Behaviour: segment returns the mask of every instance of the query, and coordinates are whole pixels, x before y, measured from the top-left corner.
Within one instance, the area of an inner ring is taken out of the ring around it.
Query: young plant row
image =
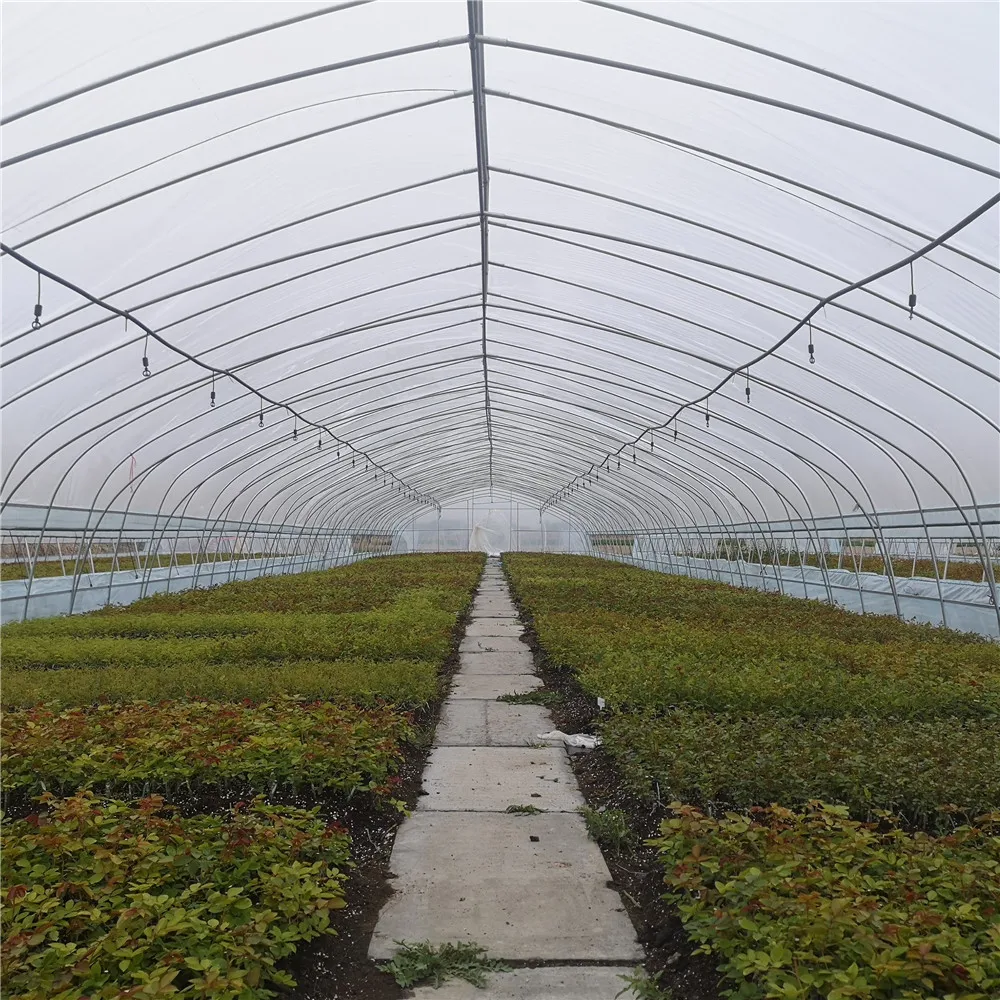
[[[855,818],[870,820],[884,810],[901,816],[908,825],[928,829],[954,827],[957,815],[967,821],[1000,805],[1000,721],[939,719],[928,721],[858,718],[804,719],[775,714],[730,714],[678,707],[663,712],[615,713],[602,726],[603,741],[631,792],[644,798],[698,803],[713,814],[775,802],[800,807],[813,800],[844,804]]]
[[[4,663],[7,670],[114,666],[158,669],[187,664],[203,664],[207,670],[219,663],[315,659],[329,661],[345,658],[362,658],[370,660],[423,659],[439,662],[449,652],[454,616],[429,606],[335,615],[270,615],[238,616],[227,633],[216,615],[206,627],[216,629],[215,634],[199,632],[203,625],[195,620],[181,625],[181,637],[162,632],[142,636],[140,618],[123,619],[128,637],[92,638],[32,633],[23,635],[14,630],[4,637]],[[246,631],[249,618],[254,619],[251,631]]]
[[[731,996],[746,1000],[811,1000],[815,998],[881,1000],[986,1000],[1000,995],[1000,811],[942,837],[905,833],[887,816],[870,825],[848,819],[845,808],[814,803],[799,813],[777,806],[753,809],[749,817],[731,814],[716,819],[677,802],[654,843],[666,872],[667,898],[677,906],[689,937],[706,953],[717,958]]]
[[[620,710],[632,710],[682,704],[711,711],[771,712],[813,718],[833,718],[850,715],[923,719],[951,717],[1000,719],[1000,646],[895,640],[887,642],[852,642],[812,636],[801,624],[739,627],[721,615],[714,626],[605,611],[599,604],[570,612],[546,611],[534,617],[540,643],[555,664],[577,671],[582,687]],[[547,603],[527,601],[529,607],[561,608],[558,598]]]
[[[38,813],[1,826],[4,883],[3,942],[0,963],[5,995],[25,1000],[109,1000],[123,996],[150,997],[172,995],[230,1000],[261,1000],[278,995],[272,987],[294,985],[277,964],[303,943],[328,930],[331,911],[345,907],[350,839],[339,825],[322,822],[316,811],[270,806],[259,800],[233,808],[227,815],[182,817],[158,795],[130,804],[84,792],[62,799],[43,795]]]
[[[120,794],[123,789],[134,786],[160,792],[171,786],[222,785],[235,779],[261,792],[276,786],[314,786],[346,800],[365,791],[381,797],[390,795],[401,758],[400,744],[413,737],[413,727],[406,717],[388,706],[368,709],[286,698],[273,703],[162,702],[154,705],[144,702],[57,711],[43,705],[23,712],[6,712],[0,722],[0,734],[4,746],[3,791],[71,793],[78,790],[99,788],[106,794]]]
[[[455,614],[461,612],[468,602],[469,593],[482,571],[483,559],[478,554],[458,553],[387,557],[364,560],[335,570],[274,577],[261,577],[208,589],[190,590],[173,594],[156,594],[123,608],[108,608],[98,613],[102,616],[145,614],[161,612],[168,614],[207,613],[252,613],[264,609],[272,613],[339,613],[375,610],[398,601],[428,602],[442,610]]]
[[[124,703],[138,700],[155,702],[166,699],[196,699],[270,701],[283,695],[368,705],[389,702],[402,709],[427,706],[439,694],[439,661],[394,659],[379,662],[355,658],[332,661],[317,660],[238,661],[207,666],[198,662],[155,669],[144,667],[105,667],[62,670],[13,670],[5,676],[2,691],[5,706],[29,707],[42,702],[70,706],[88,706],[100,703]]]
[[[775,549],[720,542],[716,549],[702,554],[702,558],[740,559],[757,564],[791,566],[796,567],[802,565],[817,567],[825,564],[828,569],[886,575],[886,565],[884,557],[873,550],[847,550],[843,554],[825,553],[822,561],[816,553],[807,553],[804,558],[798,553]],[[983,562],[976,559],[963,559],[947,560],[939,558],[935,561],[929,558],[893,557],[890,562],[895,577],[952,580],[981,583],[986,579]],[[1000,563],[993,562],[993,571],[996,578],[1000,578]]]

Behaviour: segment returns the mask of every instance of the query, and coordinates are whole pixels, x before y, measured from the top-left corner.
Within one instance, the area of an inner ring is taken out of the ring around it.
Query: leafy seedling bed
[[[394,809],[365,809],[359,804],[341,818],[352,835],[352,857],[357,867],[352,870],[347,886],[347,906],[331,915],[331,926],[337,936],[326,935],[299,947],[298,952],[284,965],[298,985],[279,994],[284,1000],[400,1000],[412,994],[398,985],[391,973],[383,972],[368,956],[368,948],[381,910],[393,893],[389,863],[396,832],[404,816]],[[431,739],[403,745],[404,760],[398,773],[400,781],[395,794],[412,811],[423,792],[422,778],[430,748]],[[469,621],[466,614],[455,625],[452,652],[441,668],[442,690],[445,694],[459,666],[458,646]],[[444,696],[413,716],[418,733],[432,733],[438,721]]]
[[[618,890],[647,954],[645,968],[652,977],[660,973],[657,986],[687,1000],[718,1000],[722,981],[709,957],[694,954],[677,912],[661,898],[664,891],[663,872],[654,849],[645,846],[645,840],[660,834],[660,823],[667,811],[658,803],[651,803],[626,791],[623,778],[609,755],[600,747],[593,750],[570,752],[571,765],[588,806],[592,810],[622,810],[635,837],[619,850],[609,843],[599,843],[612,877],[612,887]],[[515,601],[526,627],[522,639],[533,651],[536,672],[545,685],[539,691],[558,695],[548,702],[557,729],[569,733],[594,733],[600,714],[595,699],[583,690],[572,671],[553,668],[539,644],[530,619],[515,596]]]

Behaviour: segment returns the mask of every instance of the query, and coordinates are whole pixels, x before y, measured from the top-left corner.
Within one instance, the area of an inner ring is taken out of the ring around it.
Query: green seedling
[[[562,696],[557,692],[542,689],[530,691],[500,695],[496,700],[510,704],[522,704],[539,705],[547,707],[559,703]]]
[[[408,988],[427,982],[437,988],[449,979],[462,979],[479,989],[487,986],[487,973],[510,971],[509,967],[497,960],[489,958],[485,949],[472,942],[444,943],[437,947],[426,942],[395,941],[400,947],[391,961],[379,966],[379,970],[392,975],[399,987]]]
[[[673,1000],[673,993],[669,988],[658,985],[663,972],[657,972],[651,976],[642,969],[638,969],[630,974],[621,976],[625,984],[622,990],[616,995],[616,999],[628,994],[636,1000]]]
[[[599,845],[619,853],[631,839],[632,835],[629,828],[626,815],[622,810],[602,808],[596,810],[586,806],[581,807],[579,811],[584,818],[588,833]]]

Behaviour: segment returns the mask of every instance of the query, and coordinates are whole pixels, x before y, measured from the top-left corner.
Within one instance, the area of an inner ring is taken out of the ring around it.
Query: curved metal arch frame
[[[872,129],[857,122],[835,118],[813,110],[762,97],[763,96],[735,90],[733,88],[725,88],[710,82],[660,72],[649,67],[638,66],[519,42],[512,42],[511,44],[498,39],[492,39],[492,38],[482,35],[481,5],[473,1],[469,3],[469,39],[462,37],[443,40],[444,45],[456,45],[467,40],[472,53],[473,91],[460,92],[459,96],[468,96],[471,93],[477,108],[477,117],[479,116],[479,108],[482,109],[482,117],[485,116],[485,95],[490,94],[491,92],[484,86],[484,74],[482,68],[482,54],[485,46],[509,44],[509,46],[556,58],[566,58],[619,70],[626,70],[632,72],[674,81],[673,82],[696,87],[702,87],[742,99],[769,104],[793,114],[806,114],[840,127],[852,128],[890,142],[896,142],[952,162],[967,168],[990,174],[991,176],[1000,176],[1000,173],[950,155],[946,151],[937,150],[912,142],[904,137],[892,135]],[[488,243],[486,242],[490,225],[504,225],[504,220],[511,218],[502,215],[494,215],[489,212],[488,200],[480,196],[480,210],[478,214],[478,225],[480,226],[483,244],[480,265],[483,271],[482,301],[481,300],[482,324],[482,364],[483,364],[483,372],[484,372],[484,387],[479,387],[479,391],[486,390],[486,414],[488,435],[491,441],[489,468],[490,468],[490,478],[492,482],[492,430],[491,430],[491,416],[494,411],[490,404],[490,398],[489,398],[489,382],[488,382],[487,362],[489,356],[487,351],[487,311],[492,309],[503,309],[503,308],[510,308],[510,307],[504,307],[495,301],[496,298],[506,298],[489,293],[487,277],[489,264]],[[827,408],[806,403],[815,412],[824,413],[829,419],[834,419],[840,426],[843,426],[862,438],[872,447],[876,447],[883,454],[889,457],[915,494],[917,496],[914,484],[900,462],[890,452],[895,451],[919,468],[944,490],[948,496],[954,500],[953,494],[945,486],[941,480],[927,465],[924,464],[909,451],[884,436],[860,427],[855,421],[845,420],[829,412]],[[640,203],[617,198],[589,189],[566,185],[536,176],[520,173],[516,171],[502,171],[500,168],[491,168],[485,156],[485,149],[479,151],[477,156],[477,168],[480,178],[480,191],[484,182],[488,185],[488,177],[491,169],[524,177],[541,183],[555,183],[560,186],[595,198],[607,198],[641,210],[657,212],[684,223],[695,224],[693,220],[685,219],[675,214],[660,212],[651,206]],[[903,414],[900,414],[876,400],[866,397],[864,394],[856,392],[857,395],[877,407],[891,413],[896,418],[922,434],[938,446],[954,466],[973,500],[978,517],[978,507],[975,504],[975,497],[968,479],[955,457],[943,442]],[[572,325],[587,327],[592,329],[601,329],[618,336],[629,335],[606,324],[601,324],[588,317],[574,316],[568,312],[540,307],[547,310],[536,314],[544,317],[546,321],[555,321],[560,323],[570,323]],[[266,86],[274,86],[290,79],[321,72],[331,72],[333,69],[343,68],[343,66],[355,63],[349,60],[348,63],[332,64],[330,66],[311,69],[303,72],[303,74],[293,74],[282,78],[275,78],[269,81],[260,81],[247,87],[208,96],[206,98],[195,103],[203,103],[212,100],[222,99],[238,92],[244,92]],[[381,443],[385,442],[385,446],[387,451],[394,450],[400,447],[399,439],[385,437],[380,429],[381,424],[380,418],[377,416],[384,409],[383,407],[359,411],[352,419],[365,422],[366,429],[371,431],[372,440],[376,439]],[[183,105],[177,105],[170,108],[160,110],[134,120],[120,122],[88,134],[70,138],[66,142],[73,142],[82,140],[83,138],[89,138],[92,134],[102,134],[104,132],[136,124],[138,120],[149,120],[151,117],[160,117],[163,114],[173,113],[194,105],[189,102]],[[996,590],[995,590],[995,582],[993,580],[992,563],[985,555],[986,538],[982,520],[978,522],[979,538],[976,537],[976,532],[968,519],[965,521],[970,533],[979,548],[981,542],[980,554],[983,556],[983,565],[984,565],[984,571],[989,579],[994,601],[996,603]],[[862,282],[855,282],[831,296],[826,300],[835,306],[834,298],[849,291],[863,288],[868,281],[873,281],[913,260],[934,248],[930,247],[910,256],[907,261],[877,273],[864,280]],[[457,387],[455,390],[437,390],[433,393],[428,393],[425,397],[419,397],[421,399],[421,408],[426,404],[429,407],[437,406],[440,399],[447,397],[455,392],[470,393],[476,391],[476,386],[469,386],[469,387]],[[789,399],[795,404],[802,405],[802,398],[793,390],[755,376],[755,383],[779,393],[782,396]],[[727,475],[735,475],[733,467],[739,468],[743,463],[732,453],[718,452],[719,459],[718,468]],[[955,252],[962,254],[966,259],[972,259],[973,262],[995,270],[993,266],[970,256],[969,254],[955,247],[948,245],[947,241],[962,224],[954,228],[933,242],[936,245],[944,246],[946,248]],[[496,413],[506,418],[512,416],[521,418],[530,413],[530,420],[541,420],[544,417],[539,413],[533,413],[523,407],[516,407],[509,412],[498,402]],[[695,406],[706,400],[710,395],[720,391],[729,379],[726,379],[705,397],[680,403],[677,411],[666,423],[669,424],[671,421],[678,420],[684,409]],[[392,500],[388,504],[373,499],[364,505],[365,516],[369,516],[369,512],[378,511],[378,510],[384,510],[387,518],[390,508],[395,512],[397,507],[400,505],[400,501]],[[519,386],[508,386],[498,383],[495,391],[500,401],[509,396],[517,399],[525,395],[525,390]],[[384,53],[377,53],[370,56],[362,57],[364,60],[372,60],[372,59],[379,59],[379,58],[391,58],[401,54],[407,54],[414,51],[423,51],[425,47],[411,47]],[[821,482],[823,482],[829,490],[835,504],[842,515],[835,493],[825,478],[832,475],[830,469],[815,465],[816,474],[819,476]],[[786,477],[793,486],[801,495],[808,508],[810,509],[808,500],[797,481],[788,473],[776,466],[772,467],[775,469],[775,471]],[[443,487],[447,483],[447,488],[451,488],[451,482],[459,482],[454,473],[446,466],[443,470],[439,481]],[[629,244],[630,241],[609,235],[609,234],[589,233],[585,231],[572,230],[573,232],[580,232],[583,235],[620,242],[622,244]],[[559,490],[550,497],[550,501],[559,502],[561,504],[571,499],[574,503],[577,503],[577,494],[571,490],[569,497],[561,496]],[[514,218],[518,222],[558,229],[562,228],[553,224],[540,221]],[[967,361],[952,355],[956,360],[989,377],[996,378],[993,374]],[[949,120],[950,124],[976,131],[980,136],[996,141],[997,137],[984,133],[969,126],[965,126],[963,123]],[[966,405],[966,409],[972,410],[972,412],[995,428],[996,424],[987,416],[974,408]],[[987,346],[969,340],[964,341],[977,349],[997,357]],[[582,440],[580,443],[592,444],[594,439],[593,432],[586,430],[586,424],[581,424],[580,431],[587,435],[586,441]],[[958,338],[963,339],[960,331],[949,330],[943,325],[924,318],[941,329]],[[581,412],[593,409],[576,401],[571,403],[581,420]],[[980,207],[980,213],[991,208],[1000,200],[1000,194]],[[717,35],[710,36],[728,44],[736,44],[746,48],[746,44]],[[954,402],[965,405],[959,397],[936,386],[948,398]],[[447,421],[452,416],[447,410],[434,414],[435,419]],[[613,4],[604,4],[604,3],[598,3],[598,6],[604,6],[621,11],[622,13],[631,13],[631,14],[639,14],[639,16],[643,16],[637,12],[618,8]],[[736,239],[741,239],[734,234],[723,230],[713,230],[718,236]],[[599,471],[604,463],[599,463],[591,466],[591,473],[595,480],[599,478]],[[913,105],[912,102],[903,102],[919,111],[933,115],[937,114],[933,110]],[[253,364],[259,364],[269,359],[268,356],[259,359],[252,359],[240,368],[251,367]],[[772,58],[783,58],[782,55],[748,47],[759,53]],[[747,241],[758,250],[776,252],[775,248],[769,248],[751,241]],[[568,435],[563,428],[562,444],[573,442],[576,435]],[[550,400],[541,392],[532,396],[532,400],[538,400],[549,404]],[[708,503],[710,508],[711,504],[703,493],[695,493],[695,496],[697,497],[696,503]],[[795,329],[774,347],[770,348],[767,353],[769,355],[797,331]],[[673,27],[687,27],[690,30],[698,30],[659,18],[653,18],[653,20],[658,20]],[[729,378],[734,377],[737,374],[749,369],[748,364],[731,371]],[[853,86],[858,86],[866,90],[866,85],[838,77],[841,81]],[[274,475],[274,476],[280,475],[280,469],[272,467],[269,469],[263,475]],[[686,439],[681,450],[694,450],[697,446],[692,444]],[[328,385],[319,386],[308,395],[326,392]],[[748,343],[732,336],[722,333],[722,331],[714,331],[720,335],[736,340],[746,345]],[[760,477],[762,481],[766,481],[757,470],[746,468],[747,472]],[[669,350],[670,345],[656,344],[655,341],[645,341],[658,347]],[[801,260],[786,256],[785,258],[808,267],[810,266]],[[785,451],[793,453],[785,444],[778,442],[776,446]],[[281,404],[275,404],[275,408],[290,411],[287,404],[281,403]],[[877,92],[881,96],[892,100],[898,99],[894,95]],[[513,364],[517,363],[516,360],[508,358],[497,359],[499,363],[510,361]],[[614,123],[615,126],[634,132],[630,126],[621,125],[620,123]],[[779,498],[787,511],[789,509],[783,495],[779,494]],[[186,385],[166,395],[173,395],[188,388]],[[428,105],[444,102],[452,97],[428,102]],[[757,276],[757,275],[745,275],[757,280],[767,280],[764,276]],[[593,367],[582,361],[573,361],[584,368]],[[644,249],[656,250],[657,252],[665,252],[663,248],[656,248],[656,247],[644,247]],[[595,504],[588,503],[587,506],[597,512],[600,508]],[[541,235],[525,229],[521,229],[516,231],[528,233],[530,235]],[[589,250],[596,250],[597,248],[587,246],[586,244],[575,244]],[[897,364],[892,366],[899,371],[905,371],[905,367]],[[919,508],[923,520],[925,532],[927,531],[927,525],[926,525],[926,519],[923,518],[923,509]],[[701,262],[716,267],[717,262],[702,260]],[[704,450],[698,453],[701,461],[706,461]],[[814,70],[816,67],[810,67],[795,60],[795,64]],[[712,364],[718,366],[717,362],[711,362],[703,357],[699,361]],[[536,331],[547,336],[556,336],[548,331]],[[672,143],[675,141],[656,136],[657,141],[668,141]],[[894,305],[899,305],[901,308],[906,308],[884,297],[878,296]],[[799,290],[793,290],[815,299],[815,294],[799,292]],[[576,381],[564,376],[564,373],[558,373],[563,378],[563,381]],[[667,424],[658,425],[650,429],[661,430]],[[480,141],[480,126],[477,125],[477,143]],[[208,307],[207,312],[214,308],[222,308],[223,304]],[[865,320],[878,322],[874,317],[864,316]],[[745,431],[750,430],[734,421],[734,426],[738,426]],[[831,197],[824,192],[815,191],[814,193],[820,194],[823,197]],[[850,343],[848,338],[837,336],[844,343]],[[482,126],[482,139],[485,140],[485,123]],[[632,303],[640,308],[645,308],[644,304],[637,302]],[[397,376],[387,375],[390,384]],[[301,136],[293,141],[300,141],[311,136]],[[886,553],[886,565],[891,566],[891,561]],[[645,266],[645,261],[633,260],[637,264]],[[840,456],[837,456],[838,461],[846,466],[844,460]],[[45,150],[35,150],[31,155],[37,155]],[[683,322],[690,322],[684,317],[675,317]],[[616,455],[620,455],[623,448],[627,447],[627,443],[620,448]],[[456,172],[453,176],[458,176],[470,171]],[[642,436],[630,443],[634,445],[642,439]],[[789,179],[779,178],[787,183],[795,183]],[[893,225],[900,225],[884,218],[883,220]],[[814,308],[813,313],[818,311],[824,303],[821,303],[821,305]],[[184,470],[176,475],[178,480],[184,474]],[[733,442],[724,442],[732,450]],[[242,461],[246,456],[234,459],[234,462]],[[702,483],[702,489],[711,489],[705,483]],[[601,517],[601,523],[613,523]],[[561,109],[571,114],[577,114],[569,109]],[[190,498],[184,501],[186,511],[187,505],[190,503]],[[849,205],[853,210],[861,210],[857,206]],[[917,373],[905,372],[919,378],[920,376]],[[503,323],[505,320],[491,320],[491,322]],[[526,350],[522,345],[517,345],[518,350]],[[419,412],[417,407],[411,407],[412,412]],[[800,321],[796,329],[799,329],[805,321]],[[707,151],[712,156],[720,156],[714,152]],[[836,277],[835,275],[832,275],[832,272],[820,272],[828,275]],[[740,164],[750,169],[754,169],[751,165]],[[345,516],[351,516],[346,508],[343,513],[345,513]],[[799,461],[809,461],[798,455]],[[434,274],[434,275],[428,275],[427,277],[439,277],[440,274]],[[727,420],[720,415],[716,415],[717,419]],[[701,475],[706,475],[703,469],[698,470]],[[146,280],[152,280],[151,278],[144,278],[139,284],[143,283]],[[564,397],[564,402],[575,397]],[[861,510],[867,518],[864,508],[859,505]],[[775,489],[773,484],[767,483],[771,489]],[[998,609],[998,621],[1000,621],[1000,609]],[[555,278],[555,276],[544,276],[551,277],[553,280],[559,280],[558,278]],[[892,573],[889,572],[890,582],[892,582]],[[399,374],[398,377],[405,378],[405,374]],[[928,380],[922,379],[926,384],[931,384]],[[500,262],[496,262],[496,266],[503,266]],[[151,470],[146,470],[146,472],[143,474],[148,475]],[[301,488],[308,489],[308,483]],[[511,95],[501,95],[497,94],[499,96],[510,97]],[[828,448],[823,449],[832,455]],[[363,482],[358,483],[359,487],[365,484]],[[266,148],[257,152],[266,152]],[[443,476],[446,471],[448,473],[447,477]],[[526,424],[525,431],[530,428]],[[539,483],[542,481],[540,478],[536,479]],[[712,495],[718,499],[717,493]],[[876,537],[880,537],[880,534],[876,532]],[[297,500],[290,501],[293,505]],[[930,540],[929,532],[926,539]],[[558,470],[558,465],[552,467]],[[592,516],[597,517],[597,513],[594,513]],[[893,585],[893,594],[895,594],[894,584]],[[409,110],[409,108],[395,110]],[[190,360],[197,360],[196,358],[190,358]],[[938,588],[940,593],[940,580]],[[417,278],[412,281],[422,280]],[[776,308],[772,311],[779,312]],[[404,392],[405,388],[398,391]],[[468,217],[474,217],[474,213]],[[432,225],[433,223],[427,223],[426,225]],[[659,512],[662,517],[663,511]],[[291,319],[282,322],[289,322]],[[542,383],[535,383],[541,386]],[[478,53],[478,63],[477,63],[477,53]],[[593,116],[583,116],[583,117],[593,117]],[[975,214],[969,218],[974,218]],[[687,277],[682,275],[677,277]],[[547,414],[544,419],[548,419]],[[217,496],[222,496],[221,492]],[[898,599],[897,599],[897,609],[898,609]],[[393,112],[387,112],[386,114],[393,113]],[[17,158],[22,160],[24,157]],[[343,5],[343,6],[352,6],[352,5]],[[909,230],[915,233],[915,230]],[[640,244],[631,244],[637,246]],[[470,267],[477,265],[468,265]],[[106,303],[100,303],[106,306]],[[402,508],[405,509],[405,503]],[[691,382],[692,385],[697,383]],[[365,238],[373,238],[373,237],[365,237]],[[441,272],[441,273],[449,273],[449,272]],[[378,473],[376,472],[376,477],[378,476]],[[936,564],[935,564],[935,572],[936,572]],[[507,325],[514,325],[514,324],[507,324]],[[284,353],[284,352],[277,352],[277,353]],[[713,437],[716,437],[716,435],[712,435]],[[555,440],[558,440],[558,438],[554,438]],[[607,482],[607,478],[605,479],[605,482]],[[423,106],[423,105],[417,105],[417,106]],[[882,442],[882,444],[879,444],[879,442]]]
[[[796,402],[824,415],[836,422],[853,430],[869,443],[873,443],[870,434],[878,438],[890,447],[895,447],[908,459],[920,468],[942,488],[961,511],[958,501],[940,478],[910,452],[895,445],[886,438],[867,431],[858,421],[846,421],[827,407],[822,407],[798,393],[757,377],[758,384],[774,389]],[[908,418],[861,393],[854,390],[849,390],[861,399],[887,411],[928,438],[941,449],[952,463],[969,492],[974,508],[978,511],[976,497],[960,465],[949,450],[937,438],[924,428]],[[980,531],[980,536],[977,540],[973,526],[962,511],[962,516],[983,560],[988,560],[987,545],[984,528],[980,518],[976,525]],[[901,473],[919,505],[919,496],[910,478],[894,458],[893,463]],[[590,471],[601,467],[611,460],[612,455],[610,451],[602,460],[591,464]],[[642,436],[630,442],[626,441],[613,455],[617,456],[628,446],[636,447]],[[535,332],[558,337],[558,335],[532,328]],[[886,549],[885,557],[887,566],[892,565]],[[890,585],[895,589],[895,584],[890,573]],[[884,541],[880,536],[880,547],[885,548]],[[578,318],[569,320],[575,323],[583,322]],[[923,530],[929,535],[925,521]],[[1000,622],[1000,609],[998,609],[998,622]],[[995,583],[990,582],[991,589],[995,587]],[[935,565],[935,575],[937,579],[937,571]],[[554,497],[560,495],[558,490]],[[940,583],[938,579],[938,588],[940,591]],[[572,487],[563,487],[564,490]],[[986,578],[990,580],[989,573]],[[879,446],[880,451],[885,451]]]

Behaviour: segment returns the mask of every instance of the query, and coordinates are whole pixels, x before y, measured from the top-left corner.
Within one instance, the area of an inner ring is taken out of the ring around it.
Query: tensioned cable
[[[638,258],[630,258],[610,253],[602,248],[579,242],[554,237],[551,233],[525,229],[509,222],[518,222],[548,229],[581,235],[664,254],[683,260],[706,265],[812,299],[818,297],[814,293],[769,276],[726,264],[714,258],[705,258],[663,246],[659,246],[620,236],[542,220],[523,218],[495,213],[491,217],[498,227],[564,243],[622,259],[641,266],[647,266],[734,296],[732,291],[677,272],[671,272]],[[1000,353],[929,316],[922,316],[923,321],[943,331],[993,358],[1000,359]],[[839,308],[879,325],[895,329],[892,325],[860,310],[838,304]],[[965,361],[981,373],[995,378],[997,377]],[[766,307],[764,303],[741,296],[746,301],[753,301],[755,305]],[[884,301],[893,302],[877,293],[870,293]],[[908,308],[900,303],[897,308],[904,309]],[[935,349],[940,349],[934,345],[923,343]],[[907,334],[917,341],[921,338]]]
[[[85,213],[24,240],[14,245],[15,249],[20,249],[77,224],[152,194],[204,175],[262,155],[323,136],[332,134],[359,125],[377,121],[410,111],[436,106],[469,95],[471,91],[449,92],[445,95],[381,111],[307,133],[247,152],[167,180]]]
[[[630,305],[682,323],[735,342],[742,346],[760,349],[745,340],[681,314],[658,308],[650,303],[619,295],[605,289],[572,281],[550,273],[492,261],[491,266],[568,286],[582,292],[588,292]],[[814,324],[814,331],[863,353],[920,382],[966,409],[987,423],[993,431],[1000,432],[1000,425],[965,398],[946,389],[926,376],[890,358],[882,356],[874,349],[836,332],[832,328]],[[768,308],[777,315],[792,320],[796,318],[793,314],[774,308]],[[947,352],[953,359],[964,363],[963,359]]]
[[[747,171],[808,192],[926,240],[933,238],[924,232],[874,210],[793,178],[719,152],[647,130],[637,126],[602,117],[576,109],[486,87],[486,95],[567,115],[622,131],[689,153],[758,183],[767,184],[759,178],[742,172]],[[999,267],[949,243],[942,247],[996,273],[1000,273]],[[803,202],[825,211],[832,211],[774,185],[766,185],[791,196],[800,198]],[[835,212],[837,218],[853,221]]]
[[[467,43],[468,36],[439,40],[366,55],[343,61],[298,71],[228,89],[117,121],[108,125],[80,133],[1,161],[0,168],[27,161],[41,155],[138,124],[178,112],[205,105],[236,96],[311,77],[381,61]]]
[[[903,259],[861,279],[845,286],[822,298],[794,325],[792,329],[770,347],[748,363],[733,368],[714,388],[678,407],[666,421],[648,428],[631,441],[623,443],[614,455],[621,454],[627,447],[637,445],[647,433],[668,427],[686,410],[705,402],[717,393],[741,372],[748,372],[756,364],[773,354],[788,341],[828,304],[849,293],[906,267],[970,225],[1000,202],[999,193],[981,205],[966,217],[937,238]],[[546,500],[543,505],[543,509],[565,490],[571,487],[580,477],[577,477]],[[613,456],[610,452],[598,465],[602,465]]]
[[[280,401],[268,397],[228,369],[215,367],[202,361],[196,356],[169,342],[150,327],[126,310],[121,309],[95,296],[64,278],[42,267],[1,242],[0,249],[25,266],[99,306],[131,322],[163,346],[213,375],[230,378],[260,400],[263,414],[263,405],[267,404],[274,409],[285,410],[308,426],[325,433],[334,441],[338,441],[360,454],[384,475],[411,490],[415,489],[369,456],[338,436],[326,426],[312,421]],[[422,501],[429,504],[437,503],[434,499],[421,494]]]
[[[744,100],[822,121],[907,147],[968,168],[995,178],[1000,178],[1000,171],[934,147],[848,119],[844,119],[820,111],[751,92],[650,67],[547,46],[480,35],[477,40],[483,44],[571,60],[648,76]]]
[[[475,173],[475,168],[471,167],[381,192],[308,215],[270,228],[194,256],[106,292],[104,297],[108,298],[133,289],[185,267],[268,236],[315,220],[319,218],[375,201],[381,198],[386,197]],[[147,301],[135,308],[140,308],[157,303],[177,294],[204,286],[210,282],[202,281]],[[88,303],[68,309],[52,318],[44,325],[48,326],[88,308]],[[26,336],[30,336],[34,331],[30,329],[9,338],[0,345],[4,348]],[[368,239],[369,234],[353,240],[331,245],[337,247]],[[390,234],[403,231],[397,228],[374,236]],[[91,328],[107,320],[102,320],[80,330]],[[279,263],[292,258],[281,258],[273,263]],[[245,273],[242,269],[230,275]]]
[[[6,227],[8,233],[36,219],[85,196],[156,165],[217,140],[255,126],[290,115],[320,107],[368,97],[423,93],[456,93],[449,88],[399,88],[397,89],[365,92],[303,105],[263,117],[217,133],[199,141],[172,151],[85,189]]]
[[[698,35],[772,59],[820,75],[927,115],[996,143],[1000,144],[1000,137],[895,94],[804,61],[733,38],[637,9],[622,6],[603,0],[581,0],[586,4],[639,18]]]
[[[203,52],[291,25],[366,4],[373,0],[351,0],[343,3],[319,9],[219,39],[149,62],[38,103],[0,119],[0,125],[8,124],[44,109],[120,81]]]

